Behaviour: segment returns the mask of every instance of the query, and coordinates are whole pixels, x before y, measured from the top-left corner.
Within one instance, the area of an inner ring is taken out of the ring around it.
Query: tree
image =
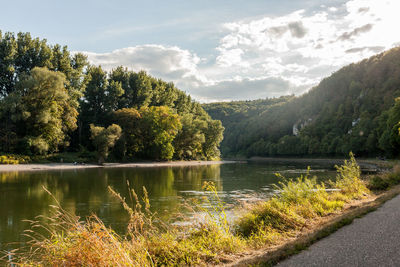
[[[182,129],[178,133],[173,143],[175,150],[174,158],[179,159],[201,159],[205,158],[202,147],[205,142],[205,136],[203,131],[201,130],[207,128],[207,122],[196,117],[192,114],[185,114],[181,117]]]
[[[223,134],[224,128],[222,125],[221,121],[217,120],[211,120],[211,119],[207,121],[207,126],[205,130],[204,128],[205,141],[203,144],[203,151],[206,157],[206,159],[211,160],[215,160],[220,158],[220,152],[218,147],[223,138]]]
[[[3,118],[9,116],[12,122],[15,126],[16,135],[24,145],[21,147],[30,148],[30,152],[42,154],[57,151],[60,145],[68,146],[67,133],[76,129],[76,120],[78,113],[64,85],[66,81],[64,74],[51,71],[46,68],[40,68],[36,67],[30,72],[32,74],[23,76],[16,86],[16,90],[14,91],[3,100],[1,113]]]
[[[121,134],[122,131],[120,126],[116,124],[111,125],[107,128],[96,126],[95,127],[92,123],[90,126],[91,136],[91,138],[97,150],[99,159],[99,164],[103,163],[107,158],[109,154],[109,150],[115,145],[116,141],[120,138]]]
[[[122,158],[126,157],[124,156],[132,157],[136,156],[138,152],[143,151],[144,147],[143,140],[143,131],[141,128],[140,121],[142,117],[138,110],[131,108],[124,108],[114,112],[114,118],[116,122],[120,125],[123,131],[120,141],[119,153]]]
[[[152,107],[142,107],[139,111],[142,117],[140,121],[140,128],[142,132],[144,150],[142,152],[145,157],[160,160],[168,160],[172,159],[174,152],[174,148],[172,144],[175,137],[182,126],[178,115],[173,113],[171,109],[165,106],[158,107],[154,106]]]
[[[78,53],[71,54],[65,45],[48,45],[46,39],[33,38],[29,33],[4,33],[0,32],[0,151],[26,153],[44,153],[57,151],[69,145],[69,150],[75,151],[82,148],[93,150],[91,139],[90,124],[105,127],[115,122],[121,125],[124,134],[116,144],[118,149],[113,149],[122,157],[143,157],[155,159],[169,159],[173,156],[180,159],[206,159],[219,154],[218,146],[221,139],[222,127],[215,128],[216,125],[199,103],[194,102],[189,95],[175,87],[173,83],[164,81],[151,76],[144,71],[134,72],[120,66],[109,72],[105,71],[99,66],[89,66],[85,55]],[[62,82],[49,78],[49,84],[34,85],[37,74],[37,66],[62,76]],[[52,94],[53,88],[58,93]],[[123,110],[119,113],[113,113],[118,110]],[[53,81],[59,85],[53,86]],[[57,90],[62,85],[63,90]],[[62,121],[57,121],[61,115]],[[75,118],[78,110],[79,116]],[[182,129],[181,118],[184,125]],[[42,88],[37,90],[31,88]]]
[[[53,46],[48,45],[46,39],[32,38],[30,33],[18,33],[16,37],[13,33],[8,32],[3,35],[0,30],[0,96],[5,97],[16,89],[15,86],[20,79],[22,75],[27,75],[35,67],[46,67],[50,70],[64,73],[66,76],[66,88],[71,97],[76,101],[80,97],[84,87],[83,80],[83,70],[87,63],[87,57],[80,53],[76,53],[72,58],[66,46],[62,47],[58,44]]]

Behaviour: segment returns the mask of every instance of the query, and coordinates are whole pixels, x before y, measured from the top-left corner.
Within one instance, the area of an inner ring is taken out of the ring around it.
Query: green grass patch
[[[369,178],[368,187],[370,190],[377,191],[382,191],[387,190],[393,186],[400,184],[400,165],[394,165],[392,171],[388,173],[385,173],[372,176]]]

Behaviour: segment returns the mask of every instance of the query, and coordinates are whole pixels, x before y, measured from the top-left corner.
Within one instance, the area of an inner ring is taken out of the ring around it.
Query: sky
[[[4,32],[30,32],[33,36],[47,39],[50,44],[67,45],[70,51],[85,53],[92,64],[100,65],[107,71],[121,65],[135,71],[144,70],[155,77],[174,82],[178,88],[189,93],[196,101],[207,102],[239,100],[250,100],[291,94],[300,95],[343,66],[363,59],[396,46],[400,45],[399,17],[400,0],[240,0],[141,0],[74,0],[66,1],[44,0],[23,0],[15,1],[1,0],[0,30]]]

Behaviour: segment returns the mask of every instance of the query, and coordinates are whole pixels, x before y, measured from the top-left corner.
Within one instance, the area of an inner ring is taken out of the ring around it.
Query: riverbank
[[[263,163],[272,162],[270,163],[277,162],[300,163],[306,164],[311,163],[315,164],[332,165],[339,165],[343,164],[344,158],[293,158],[287,157],[289,158],[281,157],[251,157],[245,161],[252,162],[265,162]],[[361,169],[366,172],[378,172],[385,171],[393,167],[394,163],[394,160],[390,160],[373,158],[357,158],[357,162]]]
[[[241,160],[232,160],[228,159],[219,161],[176,161],[156,162],[152,161],[150,162],[142,161],[144,162],[121,163],[105,163],[101,165],[90,163],[83,163],[81,160],[76,163],[57,163],[53,162],[41,163],[13,164],[0,164],[0,172],[23,171],[35,171],[58,170],[69,170],[91,168],[144,168],[167,167],[180,167],[199,166],[221,164],[236,163],[259,162],[280,162],[297,163],[310,164],[339,165],[343,164],[344,159],[332,158],[284,158],[262,157],[252,157],[252,158]],[[389,160],[369,159],[357,159],[357,162],[361,168],[362,171],[370,173],[386,171],[393,166],[393,162]]]
[[[170,161],[168,162],[151,162],[129,163],[106,163],[102,165],[92,164],[85,164],[63,163],[52,163],[22,164],[0,165],[0,172],[31,171],[63,170],[70,170],[90,168],[144,168],[167,167],[180,167],[199,166],[221,164],[233,163],[236,161]]]
[[[84,223],[60,210],[51,221],[56,223],[64,234],[60,236],[58,231],[52,232],[49,239],[38,238],[32,245],[39,251],[32,255],[16,255],[15,260],[25,263],[31,259],[46,266],[45,262],[54,264],[57,260],[61,264],[79,262],[84,265],[101,262],[105,265],[118,265],[122,262],[128,262],[133,266],[209,265],[234,263],[241,260],[247,255],[273,248],[291,240],[303,232],[313,228],[320,219],[338,213],[346,207],[370,196],[370,192],[359,178],[360,174],[359,168],[353,159],[338,169],[339,178],[328,185],[336,190],[326,190],[326,187],[307,175],[295,180],[280,184],[278,189],[281,193],[261,202],[239,208],[242,214],[237,221],[231,224],[227,220],[223,203],[217,194],[216,187],[209,183],[204,186],[211,210],[206,220],[189,227],[168,224],[154,225],[154,216],[149,211],[149,201],[146,193],[142,204],[135,194],[127,199],[136,199],[137,204],[131,207],[121,196],[110,188],[113,196],[120,200],[130,215],[127,236],[119,236],[107,227],[96,217],[92,216]]]
[[[342,210],[336,211],[321,217],[315,219],[311,224],[304,228],[296,234],[288,238],[281,243],[274,246],[268,246],[259,250],[248,251],[235,259],[232,263],[222,265],[226,266],[272,266],[284,260],[293,255],[297,254],[306,249],[318,241],[332,234],[344,226],[351,224],[354,219],[361,218],[371,212],[373,212],[382,206],[388,201],[400,195],[400,171],[398,161],[391,161],[379,166],[386,172],[380,172],[377,174],[363,176],[364,182],[371,191],[367,194],[365,198],[353,200],[345,205]],[[365,160],[370,164],[376,162],[375,160]],[[388,163],[392,166],[391,170],[387,171],[389,167]],[[359,243],[357,239],[351,244]],[[322,258],[326,259],[327,255],[324,254]]]
[[[234,259],[232,263],[221,265],[224,266],[234,267],[255,266],[272,266],[285,259],[306,249],[316,242],[328,236],[344,226],[352,223],[354,219],[359,218],[369,213],[374,211],[393,198],[400,194],[400,185],[398,185],[389,190],[375,195],[372,195],[365,199],[357,200],[347,204],[342,211],[333,213],[314,221],[312,225],[302,230],[299,234],[288,239],[281,244],[271,247],[247,252]]]
[[[398,227],[400,219],[400,196],[397,195],[380,206],[370,206],[374,211],[369,213],[364,216],[359,216],[350,224],[342,228],[323,239],[319,241],[297,254],[292,256],[277,265],[281,267],[304,266],[396,266],[400,255],[400,234]],[[397,193],[398,195],[398,190],[394,189],[390,191]],[[381,202],[379,199],[373,202]]]

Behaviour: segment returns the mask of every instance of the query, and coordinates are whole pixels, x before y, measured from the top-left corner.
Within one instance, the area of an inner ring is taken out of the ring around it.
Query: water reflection
[[[20,234],[30,226],[24,219],[33,219],[38,215],[50,216],[49,206],[55,204],[54,200],[43,188],[47,188],[65,209],[82,217],[95,213],[106,223],[118,231],[122,230],[127,220],[127,215],[117,200],[108,193],[107,187],[111,186],[124,197],[128,197],[129,184],[137,193],[140,199],[143,195],[143,186],[148,190],[153,211],[157,212],[162,219],[167,219],[175,210],[179,210],[182,202],[189,198],[196,198],[201,199],[204,195],[202,188],[204,181],[213,181],[225,202],[231,204],[236,202],[267,195],[271,193],[271,184],[278,182],[274,173],[286,171],[290,168],[290,175],[295,176],[305,170],[307,166],[290,166],[283,164],[263,164],[230,164],[188,167],[138,168],[85,169],[75,170],[46,171],[28,172],[8,172],[0,173],[0,249],[9,248],[5,244],[12,242],[22,242],[26,239]],[[325,175],[330,174],[320,167],[319,173]]]

